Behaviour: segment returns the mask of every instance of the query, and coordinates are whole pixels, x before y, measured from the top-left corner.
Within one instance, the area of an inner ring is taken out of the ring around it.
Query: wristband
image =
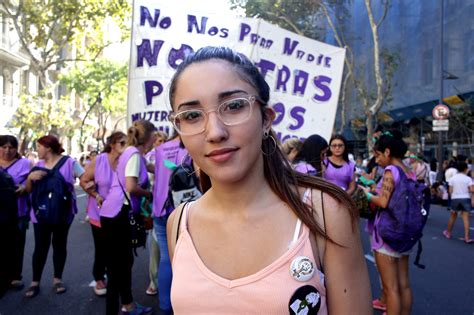
[[[373,194],[369,192],[367,194],[367,199],[370,203],[372,196],[373,198]]]

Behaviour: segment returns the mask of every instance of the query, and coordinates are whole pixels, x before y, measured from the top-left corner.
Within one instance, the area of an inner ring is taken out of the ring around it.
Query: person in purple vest
[[[323,178],[338,186],[344,190],[350,195],[353,193],[356,187],[355,176],[355,163],[349,160],[347,142],[345,138],[341,135],[334,135],[329,142],[329,151],[327,154],[328,158],[324,160],[325,171],[324,169]]]
[[[140,213],[140,198],[145,197],[148,201],[152,201],[152,193],[146,189],[148,185],[148,179],[145,159],[143,155],[151,148],[155,140],[154,132],[155,128],[151,122],[140,120],[134,122],[128,130],[126,148],[119,158],[115,173],[109,193],[100,210],[100,223],[105,237],[106,247],[106,262],[108,279],[106,299],[106,314],[115,315],[119,313],[119,301],[122,305],[122,314],[145,314],[151,312],[151,308],[140,305],[133,300],[131,287],[133,258],[129,212]]]
[[[18,155],[18,141],[14,136],[8,135],[2,135],[0,138],[0,167],[11,176],[17,188],[16,192],[17,196],[18,214],[17,220],[12,221],[12,224],[2,225],[0,228],[0,247],[5,255],[1,260],[0,273],[1,290],[0,295],[9,287],[16,290],[21,290],[24,286],[22,279],[22,272],[25,242],[25,237],[29,222],[27,200],[27,195],[25,191],[25,182],[31,168],[31,164],[29,160]]]
[[[107,197],[110,188],[120,155],[124,151],[126,143],[126,136],[121,130],[113,133],[107,138],[107,142],[103,153],[99,154],[86,168],[85,172],[81,179],[80,183],[85,192],[89,194],[87,206],[87,213],[89,217],[89,222],[91,226],[95,249],[93,269],[93,274],[96,284],[94,287],[95,294],[99,296],[105,295],[107,291],[105,282],[106,268],[106,259],[105,255],[106,249],[105,237],[101,228],[99,211],[102,204]]]
[[[295,170],[302,173],[314,176],[322,177],[323,171],[322,162],[326,153],[328,149],[328,145],[326,140],[319,135],[315,134],[308,137],[303,143],[301,148],[296,155],[293,161],[292,165]]]
[[[168,197],[169,182],[172,170],[166,166],[170,163],[179,166],[182,161],[187,154],[187,150],[185,149],[178,136],[166,142],[155,149],[155,169],[154,192],[153,212],[154,222],[154,228],[159,248],[160,258],[158,272],[159,304],[163,313],[171,313],[172,308],[170,298],[170,293],[172,277],[171,266],[168,249],[166,225],[169,216],[174,209],[172,208],[166,208],[165,204]]]
[[[33,278],[30,286],[24,295],[29,298],[35,297],[39,293],[41,276],[47,259],[49,248],[52,242],[53,252],[53,256],[54,276],[53,280],[54,290],[56,294],[61,294],[65,292],[66,288],[62,281],[62,277],[67,255],[67,241],[69,229],[72,222],[77,211],[76,198],[74,189],[75,179],[83,176],[84,170],[74,158],[67,157],[66,162],[58,169],[66,182],[72,197],[72,201],[70,205],[70,209],[64,209],[67,215],[64,223],[52,224],[38,220],[35,213],[35,209],[30,210],[30,215],[34,228],[35,245],[32,262],[33,268]],[[52,170],[58,162],[62,159],[63,148],[56,137],[51,135],[41,137],[37,141],[37,148],[39,160],[35,166]],[[26,187],[26,191],[31,192],[35,189],[35,185],[48,174],[43,170],[34,170],[27,176]]]
[[[380,274],[383,289],[381,295],[382,299],[377,299],[373,301],[373,307],[381,310],[385,309],[388,314],[410,314],[413,300],[409,277],[409,255],[411,251],[399,253],[387,245],[377,231],[377,227],[380,223],[373,219],[368,221],[367,230],[371,236],[371,247],[374,253],[377,268]],[[407,149],[407,144],[403,141],[401,132],[397,130],[385,131],[378,139],[374,145],[374,154],[376,163],[384,169],[383,177],[378,183],[374,193],[370,192],[368,188],[360,186],[367,194],[368,201],[381,209],[385,209],[389,204],[390,198],[399,186],[400,180],[400,174],[399,167],[405,173],[407,177],[416,180],[415,174],[402,161]],[[386,300],[386,305],[379,302]]]

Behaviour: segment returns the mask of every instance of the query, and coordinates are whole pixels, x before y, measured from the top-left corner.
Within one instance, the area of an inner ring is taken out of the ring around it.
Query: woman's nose
[[[208,118],[206,123],[206,127],[205,131],[206,135],[206,141],[211,142],[219,142],[226,139],[228,137],[228,133],[227,126],[223,123],[219,117],[216,112],[209,112],[208,114]]]

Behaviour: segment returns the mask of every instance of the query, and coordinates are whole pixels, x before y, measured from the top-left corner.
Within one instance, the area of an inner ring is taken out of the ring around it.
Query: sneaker
[[[385,311],[386,309],[386,304],[385,304],[378,299],[374,299],[372,302],[373,308],[378,310]]]
[[[140,303],[135,302],[134,305],[135,306],[131,311],[127,311],[122,308],[122,313],[125,315],[135,315],[144,314],[148,314],[152,312],[152,307],[149,307],[138,304]]]
[[[451,233],[447,230],[445,230],[441,233],[448,239],[452,238],[451,237]]]
[[[102,296],[106,295],[107,291],[107,289],[105,285],[104,281],[100,280],[98,281],[97,281],[95,286],[94,287],[94,293],[98,296]]]
[[[146,290],[146,294],[152,296],[153,296],[157,295],[158,291],[157,289],[151,286],[149,286]]]

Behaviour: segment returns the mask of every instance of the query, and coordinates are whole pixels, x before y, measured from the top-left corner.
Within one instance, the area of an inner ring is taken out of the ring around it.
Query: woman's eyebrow
[[[178,111],[181,107],[186,106],[193,106],[198,105],[201,103],[197,100],[190,100],[192,101],[185,102],[178,105],[177,109]]]
[[[247,94],[248,96],[248,92],[244,90],[237,89],[235,90],[225,91],[218,94],[218,99],[221,100],[227,97],[231,96],[235,94]]]

